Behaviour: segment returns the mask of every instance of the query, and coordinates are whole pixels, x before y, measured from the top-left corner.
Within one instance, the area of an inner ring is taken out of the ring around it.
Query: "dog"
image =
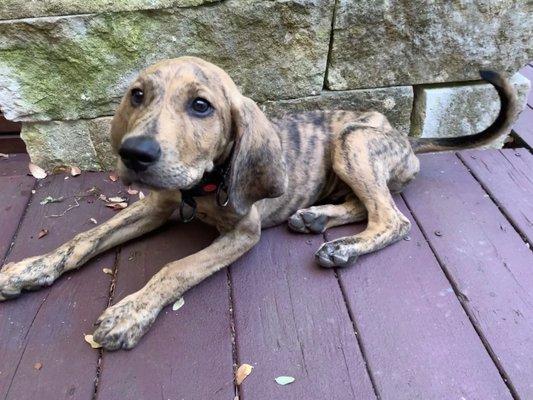
[[[228,74],[216,66],[199,58],[183,57],[162,61],[141,72],[122,99],[111,124],[111,140],[114,151],[119,154],[118,173],[125,184],[135,183],[151,188],[150,194],[95,228],[77,235],[71,240],[49,253],[5,265],[0,274],[0,300],[12,299],[23,291],[50,285],[63,273],[78,268],[97,254],[161,226],[177,208],[184,222],[196,217],[218,228],[220,236],[208,247],[194,254],[166,265],[141,289],[105,310],[96,323],[94,339],[107,350],[130,349],[136,345],[152,324],[163,307],[175,301],[196,284],[239,258],[259,241],[262,229],[287,221],[292,230],[303,233],[318,233],[332,227],[368,219],[368,224],[364,232],[324,243],[315,254],[318,264],[327,268],[347,266],[354,263],[358,256],[380,249],[404,237],[410,231],[410,222],[396,207],[391,194],[402,190],[419,172],[417,153],[470,148],[486,144],[507,132],[520,110],[514,89],[501,74],[482,70],[481,77],[492,84],[498,92],[501,104],[499,114],[493,124],[482,132],[469,136],[435,139],[409,138],[397,132],[383,115],[374,111],[318,111],[289,114],[278,120],[269,121],[254,101],[242,95]]]

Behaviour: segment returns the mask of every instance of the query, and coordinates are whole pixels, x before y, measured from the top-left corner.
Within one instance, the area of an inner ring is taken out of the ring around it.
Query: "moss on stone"
[[[326,62],[333,0],[317,0],[313,2],[281,1],[228,0],[214,6],[59,17],[0,23],[0,106],[8,118],[25,121],[46,120],[67,120],[110,115],[127,86],[138,71],[158,60],[189,54],[203,57],[225,68],[246,93],[258,100],[297,97],[319,91],[322,86]]]

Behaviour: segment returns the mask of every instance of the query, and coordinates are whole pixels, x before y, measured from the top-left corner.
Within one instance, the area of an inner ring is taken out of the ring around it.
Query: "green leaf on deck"
[[[276,383],[283,386],[286,385],[293,383],[295,380],[295,378],[290,376],[280,376],[276,378],[275,379]]]

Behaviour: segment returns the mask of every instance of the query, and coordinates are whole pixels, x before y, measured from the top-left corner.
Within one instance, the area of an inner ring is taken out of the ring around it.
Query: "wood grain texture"
[[[533,149],[533,109],[528,106],[527,105],[520,115],[518,119],[512,129],[527,145],[531,149]]]
[[[404,192],[404,197],[439,260],[460,296],[461,301],[502,371],[508,378],[510,387],[514,388],[521,399],[533,398],[533,316],[533,295],[531,291],[533,284],[533,254],[507,220],[458,158],[451,153],[421,156],[421,174]]]
[[[533,155],[526,149],[506,149],[499,151],[473,151],[463,152],[458,155],[487,192],[513,224],[532,246],[533,244]]]
[[[373,254],[361,257],[353,267],[339,269],[339,278],[346,294],[348,304],[353,314],[380,397],[384,400],[439,399],[511,399],[510,394],[483,345],[469,321],[439,265],[401,198],[396,196],[396,204],[413,224],[408,240],[403,240]],[[337,228],[327,232],[327,238],[332,239],[353,234],[364,229],[364,224],[359,224]]]
[[[102,363],[102,369],[97,399],[102,400],[129,399],[143,399],[232,400],[234,396],[232,349],[229,306],[229,290],[226,271],[222,270],[184,294],[185,304],[178,311],[173,311],[170,306],[164,309],[150,330],[137,346],[130,351],[105,352]],[[114,303],[142,287],[166,263],[182,258],[207,246],[216,236],[214,229],[196,222],[187,224],[172,221],[169,225],[122,248],[120,254]]]
[[[90,332],[94,321],[104,308],[107,302],[110,277],[102,272],[102,267],[111,267],[114,262],[114,253],[107,253],[75,273],[66,274],[52,286],[0,304],[0,398],[17,400],[36,399],[90,399],[93,392],[98,352],[90,348],[83,338],[84,333]],[[98,186],[108,195],[117,195],[122,186],[106,180],[103,174],[86,174],[65,180],[63,175],[57,175],[38,182],[36,192],[21,224],[15,245],[9,255],[8,261],[17,261],[25,257],[42,254],[53,249],[78,233],[94,226],[88,218],[94,218],[100,223],[115,213],[104,206],[102,201],[91,198],[79,199],[79,206],[59,218],[47,218],[46,215],[61,213],[74,203],[72,196],[84,193],[93,186]],[[45,205],[39,203],[46,196],[65,197],[63,202]],[[39,230],[44,228],[48,229],[50,234],[40,239],[36,238]],[[41,363],[43,367],[39,370],[34,368],[34,363]]]
[[[334,271],[320,268],[314,261],[314,253],[323,241],[321,236],[289,234],[285,225],[263,231],[260,243],[231,267],[231,277],[233,289],[237,352],[240,363],[247,363],[255,366],[252,373],[241,386],[241,400],[296,399],[338,399],[375,399],[374,393]],[[280,386],[273,380],[280,375],[294,376],[295,382],[287,386]]]
[[[0,231],[0,263],[2,262],[12,242],[13,238],[23,214],[27,206],[31,196],[31,191],[35,182],[34,178],[25,176],[13,176],[9,177],[0,177],[0,222],[1,226]]]
[[[8,158],[0,157],[0,176],[26,175],[29,174],[28,164],[30,160],[28,155],[24,153],[17,153],[15,154],[9,154]]]

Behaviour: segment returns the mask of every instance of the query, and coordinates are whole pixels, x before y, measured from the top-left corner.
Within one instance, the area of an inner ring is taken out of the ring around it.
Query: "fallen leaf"
[[[118,174],[114,171],[109,174],[109,179],[114,182],[116,182],[119,178]]]
[[[96,225],[97,224],[97,220],[94,218],[90,218],[89,220],[94,224]]]
[[[126,200],[125,198],[119,197],[111,197],[107,199],[110,202],[116,203],[125,202]]]
[[[75,177],[81,174],[81,169],[79,167],[73,166],[72,168],[71,166],[70,172],[71,176]]]
[[[48,229],[41,229],[39,233],[38,234],[38,239],[39,239],[45,236],[49,233]]]
[[[139,192],[138,190],[130,187],[128,187],[127,192],[128,194],[133,195],[138,194]]]
[[[109,268],[103,268],[102,271],[107,274],[109,275],[113,275],[113,271]]]
[[[40,203],[41,205],[45,205],[51,203],[55,203],[63,201],[64,198],[63,197],[55,198],[51,196],[46,196]]]
[[[4,153],[0,153],[0,158],[9,158],[9,155]]]
[[[139,191],[139,199],[141,200],[145,198],[145,196],[143,192],[141,191]]]
[[[178,310],[185,304],[184,299],[185,298],[181,297],[173,304],[172,309],[173,311],[177,311]]]
[[[295,378],[290,376],[280,376],[276,378],[275,379],[276,383],[283,386],[286,385],[293,383],[295,380]]]
[[[30,162],[28,166],[31,174],[34,178],[39,179],[44,179],[47,175],[45,171],[40,167]]]
[[[34,364],[33,367],[36,370],[41,370],[42,366],[42,363],[38,362]]]
[[[252,371],[254,367],[248,364],[242,364],[237,370],[235,374],[235,380],[237,385],[241,385],[241,384]]]
[[[106,206],[107,207],[111,208],[115,210],[120,210],[126,208],[128,205],[128,203],[124,202],[119,202],[117,203],[107,203]]]
[[[63,173],[67,173],[70,171],[70,167],[69,167],[65,165],[59,165],[61,166],[56,166],[52,169],[52,173],[55,174]]]
[[[87,343],[91,344],[90,345],[93,349],[97,349],[102,347],[99,343],[95,342],[92,334],[88,334],[84,336],[84,339]]]

